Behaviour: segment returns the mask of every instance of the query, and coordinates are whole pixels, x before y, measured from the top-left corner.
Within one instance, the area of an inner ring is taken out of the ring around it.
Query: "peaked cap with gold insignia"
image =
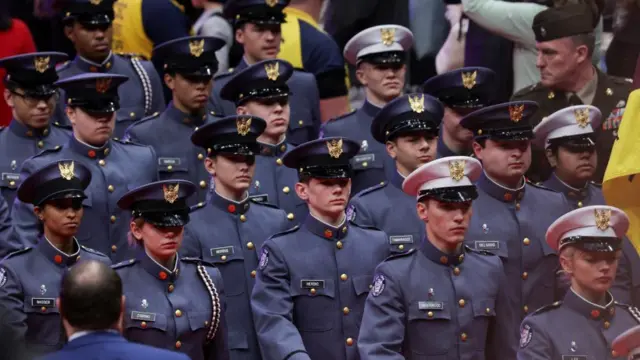
[[[411,196],[415,196],[418,201],[427,198],[431,198],[444,202],[467,202],[476,199],[478,195],[475,183],[482,173],[482,165],[478,160],[470,157],[462,156],[453,156],[435,160],[421,166],[410,174],[403,182],[403,191]]]
[[[420,93],[414,93],[401,96],[393,100],[383,107],[373,120],[371,126],[371,132],[374,138],[379,142],[383,144],[399,136],[414,132],[424,132],[434,137],[438,135],[439,127],[444,115],[444,108],[439,100],[431,96]]]
[[[75,107],[79,107],[91,113],[112,113],[116,111],[120,108],[119,102],[118,89],[120,85],[128,80],[127,76],[115,74],[97,73],[83,73],[56,82],[55,85],[64,90],[66,97],[65,105]]]
[[[60,199],[79,199],[81,200],[86,198],[84,191],[88,186],[91,180],[91,174],[90,170],[80,163],[72,160],[60,160],[51,163],[39,169],[33,173],[23,181],[18,189],[17,195],[19,200],[23,202],[39,206],[48,201]]]
[[[155,226],[160,227],[173,227],[186,225],[189,221],[189,207],[186,200],[196,192],[196,186],[188,180],[165,180],[150,183],[134,189],[128,192],[120,198],[117,204],[122,210],[131,210],[134,218],[141,218]]]
[[[297,169],[299,176],[304,177],[331,179],[350,178],[352,174],[350,162],[353,157],[360,151],[360,143],[347,138],[337,137],[328,137],[311,141],[304,143],[289,151],[283,158],[284,165],[290,168]]]
[[[579,105],[568,107],[555,112],[542,120],[534,129],[535,143],[538,147],[543,148],[560,145],[567,147],[581,149],[595,147],[595,135],[594,130],[600,126],[602,119],[602,114],[598,108],[590,105]]]
[[[59,10],[63,17],[63,24],[70,24],[76,21],[85,27],[92,28],[97,27],[106,28],[111,26],[114,16],[114,4],[116,0],[54,0],[53,4],[53,8]]]
[[[41,52],[39,53],[29,53],[0,59],[0,68],[4,68],[7,72],[6,78],[7,82],[10,86],[21,88],[28,96],[49,96],[55,93],[55,86],[52,85],[59,79],[56,70],[56,64],[63,62],[68,58],[66,54],[58,52]]]
[[[290,0],[227,0],[224,5],[223,10],[224,16],[233,22],[236,27],[248,22],[261,25],[278,25],[285,22],[286,17],[283,11],[285,7],[289,4]]]
[[[531,119],[539,107],[537,103],[532,101],[519,101],[515,102],[510,102],[489,106],[466,115],[460,122],[461,126],[473,132],[475,139],[487,138],[498,140],[528,140],[533,138],[533,127],[531,123]]]
[[[487,68],[479,67],[468,67],[450,71],[433,77],[426,81],[422,86],[424,93],[431,95],[437,98],[446,106],[450,107],[460,114],[465,115],[486,106],[492,105],[496,99],[497,77],[494,71]]]
[[[209,155],[224,154],[229,154],[251,156],[259,154],[260,148],[257,139],[263,132],[266,127],[266,122],[261,118],[249,115],[234,115],[215,120],[215,121],[201,127],[192,134],[191,140],[194,145],[207,149]]]
[[[183,75],[202,77],[212,77],[216,72],[218,68],[218,63],[216,57],[215,52],[225,45],[225,40],[215,37],[193,36],[174,39],[158,45],[154,48],[152,58],[154,63],[166,73],[179,73]]]
[[[346,60],[353,65],[356,65],[363,61],[373,64],[404,64],[406,60],[406,53],[413,47],[413,33],[407,28],[402,26],[389,24],[371,27],[361,31],[350,39],[345,46],[343,54]]]
[[[220,91],[220,95],[222,99],[234,102],[237,106],[254,99],[288,99],[289,93],[289,89],[287,82],[293,74],[293,66],[287,61],[274,59],[261,61],[249,66],[233,75]]]

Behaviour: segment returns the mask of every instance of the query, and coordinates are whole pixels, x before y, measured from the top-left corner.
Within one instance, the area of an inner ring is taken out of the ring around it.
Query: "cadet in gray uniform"
[[[396,173],[387,181],[364,190],[352,198],[348,212],[350,219],[359,224],[373,226],[384,231],[388,236],[395,251],[408,251],[424,237],[424,225],[415,213],[415,199],[402,191],[402,183],[407,176],[423,164],[435,159],[435,154],[438,132],[443,113],[443,107],[438,100],[428,95],[420,94],[410,94],[394,99],[382,109],[374,119],[371,128],[372,136],[380,143],[385,144],[388,155],[395,160]]]
[[[523,320],[520,330],[520,346],[517,360],[582,359],[588,360],[623,359],[612,348],[612,343],[617,336],[640,323],[640,311],[635,307],[617,302],[608,290],[613,284],[620,254],[621,242],[629,226],[629,219],[623,211],[609,206],[590,206],[571,211],[558,219],[549,228],[545,237],[549,247],[559,252],[560,264],[565,274],[570,278],[571,286],[563,301],[555,302],[536,311]]]
[[[4,82],[7,88],[3,98],[12,110],[13,117],[8,127],[0,127],[0,193],[11,208],[16,195],[16,191],[20,184],[19,169],[24,161],[45,149],[51,149],[65,144],[71,135],[71,131],[50,120],[55,108],[59,94],[57,89],[53,84],[59,79],[54,68],[57,63],[67,58],[66,54],[52,52],[26,54],[0,59],[0,68],[6,69],[7,73]]]
[[[193,360],[229,360],[222,275],[211,263],[198,258],[181,257],[178,252],[183,241],[184,227],[190,220],[187,199],[197,190],[194,184],[184,180],[165,180],[144,185],[128,192],[118,202],[118,206],[125,211],[131,212],[129,236],[138,248],[134,258],[112,266],[121,278],[126,305],[123,335],[130,341],[185,353]]]
[[[0,256],[6,255],[7,251],[12,250],[12,247],[17,249],[22,245],[14,239],[13,235],[14,233],[13,231],[10,214],[10,209],[5,200],[0,194],[0,244],[3,244],[0,247]]]
[[[159,179],[184,179],[200,185],[199,189],[189,201],[190,206],[205,201],[208,189],[209,177],[203,164],[206,153],[191,143],[190,138],[194,131],[205,124],[212,122],[215,118],[207,112],[206,106],[211,89],[213,76],[217,68],[215,52],[225,44],[223,40],[213,37],[187,37],[173,40],[159,45],[153,51],[154,61],[162,65],[165,73],[164,78],[166,85],[172,92],[173,99],[162,114],[149,117],[134,123],[126,130],[125,139],[153,147],[158,157],[157,167]]]
[[[256,157],[256,167],[253,183],[249,189],[249,194],[253,199],[275,205],[287,212],[290,219],[298,222],[303,220],[309,212],[306,204],[292,192],[297,181],[297,170],[282,166],[282,156],[293,147],[286,136],[291,112],[291,93],[288,82],[294,71],[290,63],[280,60],[264,60],[237,72],[224,87],[221,92],[221,97],[234,101],[237,107],[236,112],[241,115],[251,115],[259,117],[266,121],[266,128],[257,138],[260,149]]]
[[[80,259],[85,260],[97,260],[111,265],[109,258],[93,250],[81,245],[75,237],[83,219],[83,202],[87,197],[85,191],[92,178],[90,170],[80,163],[68,159],[53,162],[35,172],[25,179],[18,191],[18,197],[22,202],[32,204],[41,230],[38,235],[38,242],[32,247],[27,247],[10,254],[0,262],[0,302],[11,314],[2,318],[21,338],[25,340],[28,348],[38,354],[52,352],[60,348],[67,342],[56,301],[60,291],[60,284],[63,273]]]
[[[206,168],[213,176],[215,188],[206,204],[199,204],[192,213],[192,222],[186,227],[183,253],[188,256],[198,257],[215,264],[221,271],[225,284],[226,302],[228,306],[226,313],[229,320],[229,348],[232,359],[261,359],[250,303],[250,295],[254,285],[258,263],[258,252],[262,247],[263,242],[272,235],[286,230],[293,226],[283,211],[272,205],[254,200],[248,193],[256,167],[255,159],[259,149],[257,138],[264,131],[266,124],[261,118],[244,115],[238,115],[224,118],[201,128],[193,134],[192,140],[195,145],[211,150],[205,161]]]
[[[157,179],[156,155],[151,147],[110,139],[115,125],[115,112],[118,108],[118,86],[127,80],[125,76],[105,74],[84,74],[58,81],[56,85],[65,90],[66,98],[66,113],[72,122],[73,135],[67,144],[59,148],[45,151],[25,161],[21,169],[21,178],[26,178],[43,166],[62,159],[70,159],[87,167],[91,172],[93,180],[86,191],[87,198],[83,201],[84,211],[84,220],[77,233],[78,241],[107,255],[114,261],[128,259],[131,251],[127,244],[128,223],[130,214],[116,206],[117,199],[133,187],[151,182]],[[37,242],[39,224],[30,204],[16,200],[12,212],[13,222],[18,238],[24,245],[29,246]]]
[[[139,59],[136,55],[124,56],[114,54],[111,50],[113,32],[112,25],[114,17],[113,6],[114,0],[55,0],[62,3],[61,12],[64,16],[63,21],[65,34],[74,44],[77,55],[75,59],[62,66],[58,70],[59,77],[63,79],[87,72],[126,75],[130,80],[118,89],[121,107],[117,112],[117,121],[113,136],[117,139],[121,139],[127,127],[134,122],[164,109],[165,103],[162,84],[159,76],[151,62]],[[64,107],[61,103],[56,114],[56,121],[67,121],[64,112]]]
[[[613,342],[612,347],[613,351],[615,351],[617,355],[624,358],[625,356],[627,360],[640,360],[640,326],[635,326],[616,337]]]
[[[533,133],[530,119],[537,109],[536,102],[513,102],[490,106],[472,113],[461,120],[461,125],[474,133],[473,147],[476,157],[483,163],[483,173],[477,183],[479,196],[473,204],[473,215],[465,243],[477,250],[485,250],[498,254],[503,261],[509,284],[508,288],[512,305],[517,308],[520,320],[528,313],[552,302],[562,295],[556,280],[557,256],[544,240],[544,234],[549,225],[559,217],[570,210],[570,206],[560,193],[528,183],[524,176],[531,162],[531,140]]]
[[[273,236],[264,243],[261,253],[257,277],[251,300],[257,334],[264,359],[284,359],[299,360],[322,359],[351,360],[358,359],[357,348],[357,337],[366,297],[369,291],[375,267],[390,254],[387,235],[376,229],[360,227],[349,221],[345,214],[350,187],[350,161],[360,148],[358,142],[344,138],[335,137],[315,140],[299,146],[285,155],[284,165],[298,170],[299,180],[295,189],[298,196],[309,204],[310,214],[302,224],[290,230]]]
[[[344,51],[344,56],[347,61],[356,67],[356,75],[360,83],[365,87],[366,101],[360,109],[329,121],[322,126],[320,137],[329,137],[340,136],[359,141],[361,150],[353,159],[352,166],[354,173],[352,179],[352,195],[394,177],[396,172],[393,159],[388,156],[384,144],[375,140],[370,130],[374,118],[382,107],[394,99],[402,95],[405,84],[406,65],[407,55],[413,44],[413,35],[409,29],[396,25],[380,25],[363,30],[352,38],[346,45]]]
[[[474,183],[483,171],[479,161],[469,157],[453,156],[423,165],[407,177],[403,184],[403,190],[417,201],[417,213],[426,228],[426,236],[418,247],[405,254],[392,256],[377,267],[372,289],[367,299],[358,344],[361,359],[431,359],[435,360],[468,359],[506,360],[515,358],[516,342],[514,329],[518,322],[507,296],[507,283],[502,264],[498,257],[488,252],[475,250],[463,244],[472,213],[472,202],[478,195]]]

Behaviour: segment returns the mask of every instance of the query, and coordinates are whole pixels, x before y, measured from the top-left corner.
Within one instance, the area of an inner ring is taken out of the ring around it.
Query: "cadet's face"
[[[96,27],[88,26],[84,26],[76,22],[72,26],[68,26],[64,29],[67,36],[73,43],[79,54],[90,59],[103,59],[107,57],[111,51],[112,37],[113,33],[112,26],[105,27],[103,26]]]
[[[357,78],[367,89],[369,93],[382,102],[389,102],[402,94],[403,88],[405,83],[406,65],[375,65],[364,62],[361,63],[356,71]]]
[[[551,155],[550,161],[551,165],[555,167],[555,171],[558,176],[566,182],[573,183],[580,183],[591,180],[595,172],[597,163],[597,155],[595,151],[595,147],[588,150],[579,151],[571,148],[560,146],[556,156]]]
[[[34,207],[34,211],[42,223],[45,229],[45,234],[52,234],[64,239],[68,239],[76,235],[83,216],[83,208],[81,199],[57,199],[46,202],[43,206],[39,206]]]
[[[484,147],[480,146],[477,142],[473,143],[474,152],[477,158],[482,161],[483,167],[486,173],[491,177],[497,180],[510,179],[520,179],[528,169],[531,163],[531,148],[529,140],[511,141],[504,141],[487,139]]]
[[[27,126],[38,129],[46,127],[55,108],[58,97],[57,93],[48,97],[40,98],[36,98],[26,95],[22,89],[9,90],[5,88],[4,95],[5,101],[12,111],[15,118]]]
[[[167,86],[172,92],[173,96],[173,101],[178,104],[178,106],[187,110],[190,112],[196,112],[202,110],[207,104],[208,99],[210,95],[213,84],[213,77],[197,77],[185,76],[181,74],[175,74],[175,77],[165,73],[164,79]]]
[[[350,193],[351,187],[351,179],[323,179],[311,178],[308,183],[302,183],[300,182],[296,184],[296,192],[303,201],[307,202],[312,213],[323,217],[334,218],[340,216],[346,208]]]
[[[610,288],[615,278],[621,251],[613,253],[589,252],[578,249],[563,249],[560,255],[560,260],[562,268],[571,276],[572,282],[572,286],[589,294],[602,294]],[[567,257],[567,251],[574,251],[573,255]]]
[[[275,59],[280,50],[281,38],[281,25],[259,25],[251,23],[247,23],[237,30],[235,35],[238,42],[243,45],[245,54],[248,57],[254,62],[271,59]]]
[[[576,47],[571,38],[563,38],[550,41],[537,43],[536,46],[538,53],[536,64],[540,71],[542,85],[551,88],[560,88],[567,83],[573,73],[577,68],[579,63],[584,60],[584,50],[585,46]]]
[[[141,240],[145,249],[153,259],[164,260],[169,259],[176,254],[181,245],[183,238],[183,232],[184,228],[180,226],[174,227],[157,227],[151,224],[144,222],[142,226],[138,227],[132,222],[131,233],[137,240]]]
[[[235,194],[244,193],[250,187],[255,171],[255,156],[249,156],[226,154],[219,154],[212,158],[205,159],[205,166],[208,172],[214,176],[216,189],[226,189]]]
[[[460,125],[460,121],[463,116],[459,114],[450,108],[445,106],[445,110],[443,120],[444,129],[453,139],[455,141],[462,143],[467,143],[467,147],[470,145],[473,137],[473,133],[469,130],[465,128]]]
[[[265,120],[267,125],[263,134],[271,138],[276,138],[282,136],[288,129],[290,117],[290,106],[287,98],[282,100],[277,101],[274,99],[262,99],[254,101],[250,101],[242,105],[237,108],[237,113],[243,115],[251,115],[259,117]]]
[[[112,135],[115,125],[116,113],[89,113],[78,107],[67,107],[66,110],[67,115],[73,127],[74,136],[80,140],[90,145],[97,146],[101,146],[105,144]]]
[[[417,209],[418,215],[423,221],[427,223],[427,232],[430,240],[445,247],[450,248],[462,243],[469,225],[472,212],[471,202],[455,203],[442,202],[432,199],[428,199],[417,203]]]
[[[394,141],[388,141],[386,145],[388,153],[396,162],[399,171],[406,176],[422,165],[431,161],[436,158],[437,137],[425,132],[417,132],[409,135],[401,136],[397,137]]]

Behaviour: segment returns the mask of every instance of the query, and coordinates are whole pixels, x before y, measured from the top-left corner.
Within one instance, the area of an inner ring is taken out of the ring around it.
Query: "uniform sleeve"
[[[190,36],[188,20],[182,6],[175,0],[142,0],[142,23],[146,34],[156,46],[162,43],[178,38]]]
[[[11,251],[15,250],[21,246],[16,242],[11,222],[10,214],[8,205],[4,198],[0,194],[0,256],[4,257],[7,254]]]
[[[615,281],[611,289],[614,299],[622,303],[636,305],[636,302],[640,299],[635,299],[634,275],[638,275],[640,272],[640,256],[627,237],[624,237],[622,244],[622,255],[618,267]]]
[[[359,225],[364,226],[376,226],[376,225],[371,215],[358,196],[353,197],[350,202],[350,207],[349,211],[353,211],[350,217],[350,219]]]
[[[149,78],[151,84],[152,98],[151,111],[150,109],[151,114],[164,111],[166,103],[164,96],[164,90],[161,78],[157,71],[151,62],[147,61],[140,61]]]
[[[6,312],[3,321],[4,326],[11,328],[16,339],[24,339],[27,331],[27,325],[26,323],[27,317],[24,311],[24,293],[18,277],[11,269],[5,266],[0,266],[0,301]]]
[[[520,327],[520,335],[519,348],[517,354],[517,360],[547,360],[552,359],[552,349],[551,342],[547,335],[542,329],[541,324],[540,324],[529,316],[522,323]]]
[[[487,341],[487,350],[486,359],[512,359],[516,358],[518,338],[517,340],[518,316],[515,309],[519,309],[519,305],[510,300],[507,294],[508,283],[501,262],[499,262],[500,266],[499,277],[500,286],[496,300],[495,309],[496,314],[490,325]]]
[[[196,257],[202,259],[203,255],[201,249],[201,245],[197,235],[197,230],[193,228],[199,223],[190,222],[184,229],[184,235],[182,244],[180,248],[180,254],[187,257]]]
[[[36,216],[33,211],[33,205],[25,203],[16,198],[13,204],[11,213],[14,231],[14,235],[17,242],[19,242],[20,246],[31,246],[38,242],[37,240],[40,230],[39,228],[40,224]],[[20,179],[25,179],[33,173],[36,169],[36,167],[31,160],[26,160],[23,164],[21,170]]]
[[[134,143],[141,144],[139,137],[137,135],[136,127],[138,123],[139,122],[134,122],[130,125],[129,125],[125,131],[124,135],[122,139],[124,141],[129,141]]]
[[[148,182],[152,182],[160,180],[158,171],[157,166],[157,156],[155,151],[153,147],[149,146],[145,146],[149,151],[151,155],[150,158],[149,171],[150,181]]]
[[[220,96],[221,86],[217,84],[217,83],[214,77],[214,84],[211,95],[209,98],[209,109],[215,112],[216,116],[230,116],[235,114],[224,114],[224,109],[222,105],[222,100]]]
[[[207,355],[208,360],[230,360],[230,354],[228,344],[226,316],[226,307],[222,277],[220,271],[216,268],[208,268],[209,275],[214,281],[220,300],[220,304],[222,308],[220,316],[220,321],[214,339],[208,344]]]
[[[255,327],[261,351],[265,360],[278,359],[289,359],[310,360],[298,331],[292,321],[293,301],[290,290],[291,282],[288,266],[278,248],[272,241],[267,240],[262,249],[256,281],[251,296],[251,304],[253,312]]]

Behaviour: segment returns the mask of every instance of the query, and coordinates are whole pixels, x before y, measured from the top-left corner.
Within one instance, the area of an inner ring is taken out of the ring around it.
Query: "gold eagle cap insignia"
[[[97,92],[103,94],[107,92],[111,86],[112,80],[111,78],[99,78],[101,79],[96,79],[96,83],[95,87]]]
[[[477,74],[477,70],[471,73],[462,72],[461,74],[463,85],[466,89],[472,89],[476,84]]]
[[[238,118],[236,121],[236,125],[238,134],[242,136],[246,136],[249,133],[252,120],[252,118]]]
[[[66,180],[72,180],[75,176],[74,169],[75,165],[73,161],[71,162],[66,164],[62,162],[58,163],[59,172],[61,177]]]
[[[417,96],[413,96],[409,95],[408,98],[409,103],[412,110],[417,113],[421,113],[424,112],[424,94],[420,95],[422,96],[415,95]]]
[[[197,58],[201,56],[203,54],[204,50],[204,39],[199,39],[201,40],[193,40],[189,41],[189,46],[190,54],[195,57]]]
[[[276,81],[278,78],[280,74],[279,73],[279,62],[275,62],[271,64],[268,63],[264,65],[266,73],[267,73],[267,77],[269,80]]]
[[[390,46],[393,44],[395,37],[395,28],[384,28],[380,29],[382,43],[386,46]]]
[[[277,5],[278,1],[279,0],[265,0],[265,3],[270,7],[275,7]]]
[[[602,210],[595,209],[594,212],[595,218],[595,222],[596,226],[599,230],[604,231],[609,228],[610,224],[611,215],[612,213],[610,209]]]
[[[329,155],[333,158],[339,158],[343,152],[343,139],[334,139],[332,140],[326,142],[326,143],[329,153]]]
[[[44,73],[49,68],[50,62],[50,57],[46,56],[48,57],[35,57],[34,60],[34,66],[36,71],[40,73]]]
[[[510,105],[508,109],[510,118],[514,123],[518,123],[522,119],[525,106],[524,104],[520,105]]]
[[[89,0],[89,2],[93,5],[97,6],[101,4],[102,0]]]
[[[584,128],[590,123],[589,110],[589,109],[584,108],[586,109],[578,109],[574,111],[574,115],[577,123],[579,127]]]
[[[176,185],[163,185],[163,192],[164,198],[168,203],[172,204],[178,199],[179,195],[179,184],[174,184]]]
[[[459,160],[457,161],[449,161],[449,170],[450,176],[453,180],[457,182],[461,180],[464,176],[465,164],[466,164],[465,160]]]

